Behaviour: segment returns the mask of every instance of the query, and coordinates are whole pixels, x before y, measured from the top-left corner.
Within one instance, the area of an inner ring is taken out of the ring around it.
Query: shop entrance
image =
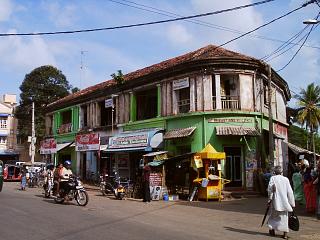
[[[231,181],[228,185],[228,187],[241,187],[242,185],[242,164],[241,151],[241,147],[224,147],[224,152],[226,153],[225,172],[226,179],[231,180]]]

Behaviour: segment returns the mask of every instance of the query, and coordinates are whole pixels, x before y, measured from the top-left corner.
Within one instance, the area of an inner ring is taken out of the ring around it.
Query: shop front
[[[80,134],[76,135],[75,142],[75,151],[77,154],[77,171],[82,179],[89,180],[97,180],[99,172],[99,164],[100,142],[98,133],[90,133],[86,134]]]
[[[125,178],[129,180],[136,181],[137,178],[141,176],[141,166],[143,163],[143,155],[150,152],[157,151],[163,149],[163,131],[160,129],[149,129],[151,130],[137,131],[128,131],[109,138],[109,142],[107,148],[100,153],[110,162],[106,166],[106,171],[111,174],[118,173],[121,178]]]

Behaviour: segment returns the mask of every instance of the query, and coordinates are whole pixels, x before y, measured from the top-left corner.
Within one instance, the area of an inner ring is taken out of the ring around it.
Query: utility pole
[[[268,73],[268,106],[269,128],[269,166],[272,167],[274,166],[274,146],[273,129],[273,120],[272,101],[272,86],[271,82],[272,76],[271,67],[268,63],[267,67]]]
[[[35,144],[36,140],[35,135],[35,130],[34,115],[34,102],[32,102],[32,129],[31,144],[31,163],[34,163],[35,151]]]

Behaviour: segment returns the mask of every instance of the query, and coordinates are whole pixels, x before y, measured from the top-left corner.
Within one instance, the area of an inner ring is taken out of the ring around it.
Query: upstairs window
[[[7,124],[7,118],[0,117],[0,128],[5,129],[8,127]]]
[[[177,100],[178,113],[188,113],[190,110],[190,93],[189,78],[183,78],[185,79],[174,80],[173,83],[173,88],[176,100]]]
[[[147,90],[141,91],[135,93],[136,97],[137,115],[137,120],[142,120],[149,119],[157,117],[157,88],[152,88]]]
[[[61,118],[62,118],[61,120],[62,124],[67,124],[72,122],[72,111],[70,110],[66,111],[65,111],[61,113]]]
[[[105,101],[101,101],[100,103],[99,101],[100,113],[100,117],[101,115],[100,122],[100,126],[110,126],[115,123],[116,116],[115,113],[114,104],[112,107],[112,103],[110,106],[106,104],[106,102]],[[113,110],[113,120],[112,118],[112,108]],[[113,124],[112,122],[113,121]]]
[[[87,105],[83,105],[85,106],[81,106],[81,127],[83,128],[88,126],[88,122],[87,117],[88,119],[87,110]]]

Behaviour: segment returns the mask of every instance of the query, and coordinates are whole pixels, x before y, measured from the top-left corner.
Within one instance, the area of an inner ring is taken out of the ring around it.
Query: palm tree
[[[298,123],[305,127],[308,132],[312,135],[313,150],[314,156],[314,164],[316,164],[315,151],[315,146],[314,135],[317,131],[319,127],[320,121],[320,86],[316,85],[312,83],[308,85],[306,89],[301,89],[300,94],[298,94],[294,97],[298,100],[298,106],[300,107],[296,110],[298,110],[297,119]]]

